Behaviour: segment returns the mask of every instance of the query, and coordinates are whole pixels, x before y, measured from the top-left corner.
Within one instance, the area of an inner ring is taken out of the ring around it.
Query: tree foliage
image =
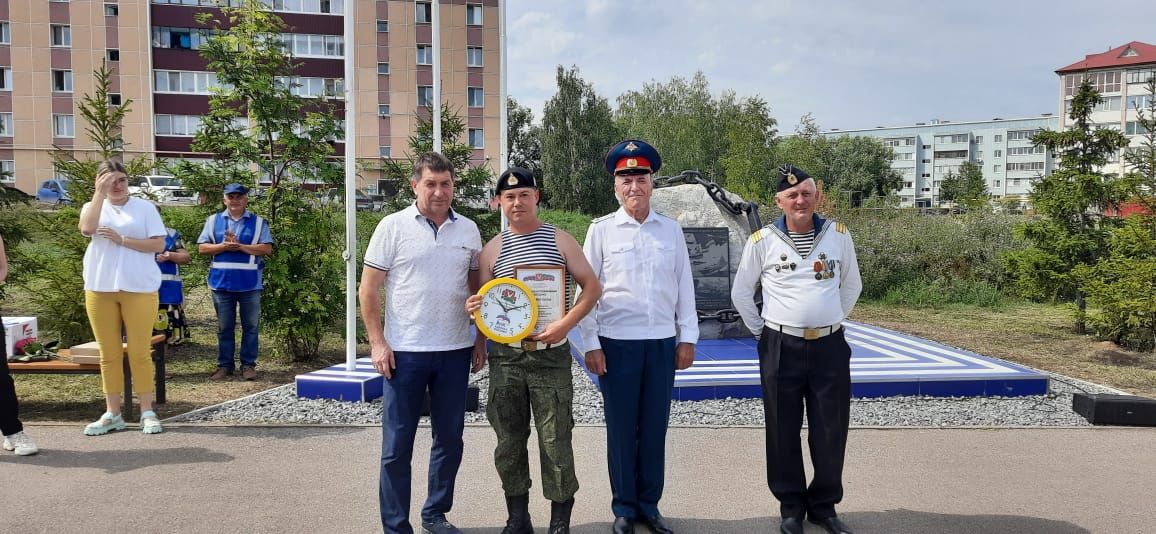
[[[533,123],[534,118],[532,110],[519,104],[512,96],[507,99],[507,110],[508,124],[507,129],[508,151],[508,165],[525,168],[534,172],[537,179],[541,180],[541,127]]]
[[[295,362],[316,358],[321,340],[343,318],[344,294],[332,290],[333,281],[342,279],[344,242],[333,237],[344,232],[329,210],[313,205],[311,193],[302,184],[306,178],[333,185],[343,183],[343,173],[332,144],[343,135],[343,125],[335,115],[336,106],[327,98],[307,99],[294,93],[294,61],[275,37],[287,28],[282,20],[255,0],[246,0],[235,7],[223,7],[219,13],[199,13],[197,21],[225,31],[213,35],[201,49],[220,86],[211,90],[210,109],[193,141],[192,149],[212,154],[212,161],[202,165],[183,160],[172,170],[207,201],[206,213],[217,210],[223,184],[234,182],[255,186],[261,181],[268,189],[254,191],[251,209],[265,217],[275,240],[274,253],[266,263],[261,319]],[[341,89],[332,88],[335,96]]]
[[[883,145],[879,139],[872,137],[855,137],[844,135],[831,139],[820,135],[818,126],[808,113],[802,117],[795,135],[779,142],[776,146],[774,156],[775,166],[790,163],[823,180],[829,189],[828,195],[836,199],[847,199],[856,206],[872,197],[886,197],[898,190],[901,183],[901,176],[890,165],[894,155],[892,149]]]
[[[1086,304],[1083,291],[1073,273],[1078,267],[1090,267],[1107,255],[1107,240],[1109,229],[1118,223],[1118,219],[1104,216],[1105,210],[1118,207],[1126,192],[1121,181],[1097,170],[1107,163],[1110,156],[1129,143],[1122,133],[1106,128],[1095,128],[1090,119],[1091,111],[1103,99],[1086,78],[1073,97],[1070,116],[1073,126],[1065,131],[1042,131],[1031,139],[1036,146],[1042,145],[1060,158],[1059,168],[1050,175],[1038,177],[1029,196],[1039,217],[1022,225],[1016,230],[1032,244],[1025,250],[1008,255],[1007,261],[1020,293],[1030,297],[1074,299],[1077,305],[1076,332],[1084,333],[1086,321]]]
[[[559,64],[556,76],[558,91],[545,105],[543,113],[541,144],[542,154],[543,188],[549,197],[552,208],[579,211],[596,216],[617,209],[618,204],[614,196],[612,183],[603,166],[605,153],[621,136],[613,121],[608,101],[596,93],[591,85],[581,78],[576,66],[567,71]]]
[[[986,206],[989,196],[987,186],[980,167],[974,163],[969,161],[962,163],[957,172],[951,170],[943,179],[940,186],[940,201],[954,201],[957,205],[961,205],[973,210]]]

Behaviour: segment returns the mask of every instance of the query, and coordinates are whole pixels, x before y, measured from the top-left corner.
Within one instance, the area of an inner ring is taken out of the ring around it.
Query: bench
[[[9,361],[8,366],[11,374],[101,374],[100,364],[76,363],[67,360],[70,356],[68,349],[57,351],[61,359],[57,360],[26,362]],[[155,403],[162,404],[166,402],[165,359],[166,338],[164,333],[151,337],[156,399]],[[127,357],[124,361],[126,398],[122,409],[126,419],[132,417],[132,404],[131,400],[132,378]]]

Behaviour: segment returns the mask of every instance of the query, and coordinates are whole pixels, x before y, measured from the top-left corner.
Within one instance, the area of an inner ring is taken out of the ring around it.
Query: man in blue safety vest
[[[154,331],[163,331],[169,344],[176,345],[188,341],[189,331],[183,308],[183,284],[179,266],[188,264],[192,258],[185,248],[182,234],[177,230],[166,226],[165,250],[155,256],[161,275],[162,281],[158,292],[159,308],[157,323],[154,327]]]
[[[223,380],[234,374],[235,324],[239,306],[242,331],[240,355],[242,377],[246,380],[257,379],[256,369],[264,257],[272,253],[273,240],[266,221],[261,217],[247,210],[248,200],[248,187],[232,182],[224,187],[224,202],[226,209],[207,218],[198,241],[198,253],[212,256],[208,278],[218,321],[218,367],[209,378],[213,380]]]

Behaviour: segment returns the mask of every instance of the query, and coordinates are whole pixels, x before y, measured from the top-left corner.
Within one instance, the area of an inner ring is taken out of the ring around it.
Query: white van
[[[198,194],[183,187],[180,179],[172,176],[156,175],[147,175],[129,178],[129,185],[128,190],[129,194],[164,204],[179,204],[194,205],[198,203],[199,198]]]

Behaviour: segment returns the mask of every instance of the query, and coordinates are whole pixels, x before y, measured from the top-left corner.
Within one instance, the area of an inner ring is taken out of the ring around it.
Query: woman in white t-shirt
[[[127,427],[120,412],[125,395],[123,361],[126,351],[132,375],[139,378],[132,383],[141,405],[141,430],[147,434],[161,433],[162,426],[152,406],[155,398],[154,367],[150,356],[152,328],[158,308],[158,291],[162,276],[153,256],[164,250],[165,227],[155,207],[144,199],[129,197],[126,170],[119,161],[106,161],[98,168],[93,199],[82,207],[79,225],[80,232],[91,239],[83,260],[86,308],[95,338],[100,347],[102,384],[106,400],[106,412],[96,421],[86,426],[85,435],[101,435]],[[121,347],[122,327],[128,349]]]

